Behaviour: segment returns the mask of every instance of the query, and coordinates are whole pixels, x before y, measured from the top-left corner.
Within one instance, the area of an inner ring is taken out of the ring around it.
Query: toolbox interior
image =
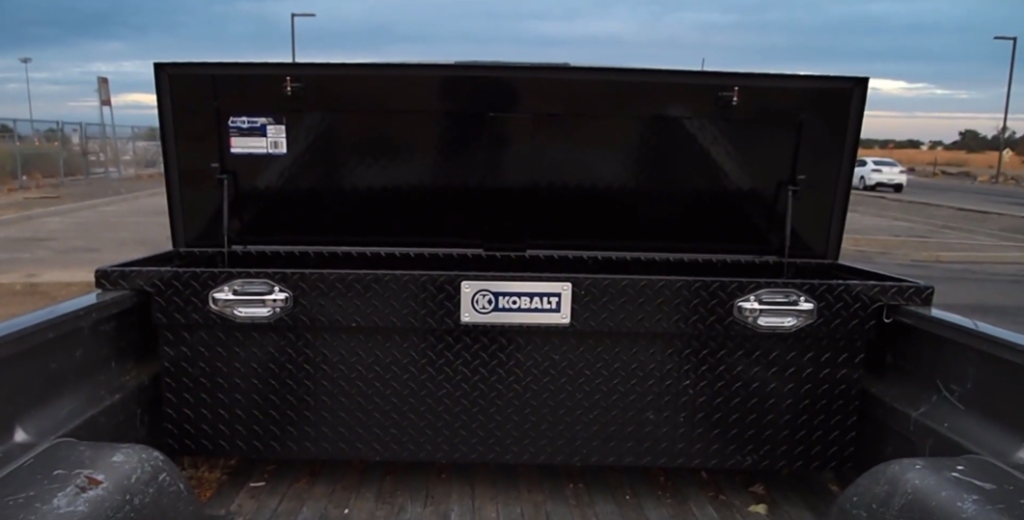
[[[436,272],[450,273],[612,276],[674,277],[724,279],[777,279],[872,282],[887,283],[915,283],[909,280],[842,263],[823,261],[787,261],[769,258],[761,259],[741,258],[578,254],[566,253],[532,253],[528,254],[486,253],[463,251],[408,251],[313,249],[299,250],[251,249],[247,250],[173,250],[117,265],[122,268],[224,269],[266,271],[310,270],[317,271]]]

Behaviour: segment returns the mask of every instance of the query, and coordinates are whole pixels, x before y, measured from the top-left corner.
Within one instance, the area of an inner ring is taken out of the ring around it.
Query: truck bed
[[[237,464],[213,491],[205,505],[208,514],[243,520],[297,519],[306,520],[345,518],[356,519],[564,519],[589,520],[752,519],[777,518],[799,520],[823,518],[839,490],[830,474],[739,474],[679,470],[439,465],[434,464],[348,463],[266,463],[250,462]]]

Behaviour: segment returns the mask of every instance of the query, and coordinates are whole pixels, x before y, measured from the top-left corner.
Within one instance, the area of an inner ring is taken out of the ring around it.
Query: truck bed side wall
[[[935,457],[977,454],[1018,469],[1024,468],[1024,395],[1019,389],[1024,377],[1024,336],[938,310],[905,308],[897,312],[892,323],[885,326],[868,357],[869,373],[865,386],[865,405],[862,413],[861,452],[865,469],[885,461],[906,457]]]
[[[0,429],[18,433],[0,447],[0,468],[9,466],[49,438],[73,435],[84,440],[160,443],[150,431],[155,424],[155,380],[158,368],[156,341],[148,302],[140,295],[121,291],[79,298],[0,324],[0,392],[9,398],[0,413]],[[923,456],[953,456],[976,453],[1019,468],[1022,462],[1019,452],[1024,442],[1024,418],[1012,412],[1024,408],[1024,395],[1013,390],[1024,377],[1024,337],[937,311],[906,309],[898,312],[893,322],[885,327],[869,357],[870,373],[865,385],[866,401],[862,416],[861,451],[865,468],[896,458]]]
[[[155,423],[152,416],[159,365],[148,303],[143,295],[126,292],[106,292],[86,295],[0,324],[0,395],[4,396],[4,404],[0,409],[0,431],[15,432],[0,444],[0,475],[53,439],[71,437],[83,441],[154,443],[148,429]]]
[[[875,466],[841,494],[826,518],[840,520],[865,517],[865,512],[886,510],[893,519],[960,518],[978,510],[1008,511],[1019,502],[1021,450],[1024,440],[1024,421],[1018,413],[1024,400],[1017,389],[1024,377],[1024,337],[938,311],[902,308],[884,328],[868,355],[869,375],[865,384],[866,404],[862,412],[861,456],[866,467]],[[152,415],[158,367],[155,336],[148,301],[138,293],[110,292],[86,296],[0,324],[0,391],[8,400],[0,415],[0,427],[15,433],[0,449],[0,478],[6,486],[22,477],[9,471],[16,465],[45,475],[69,473],[65,467],[86,467],[82,462],[46,460],[38,450],[56,438],[72,436],[80,440],[157,443],[148,427],[159,419]],[[135,454],[142,447],[57,443],[48,445],[77,450],[92,460],[112,449]],[[164,504],[174,497],[168,490],[153,489],[154,504]],[[117,508],[117,501],[106,503],[107,509],[89,509],[99,517]],[[174,504],[196,507],[196,502],[177,498]]]

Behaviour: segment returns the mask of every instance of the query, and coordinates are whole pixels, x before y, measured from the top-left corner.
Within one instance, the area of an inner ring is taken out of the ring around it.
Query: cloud
[[[152,70],[152,62],[139,60],[130,60],[126,61],[106,62],[92,62],[75,65],[66,69],[67,72],[74,73],[84,73],[89,75],[116,74],[120,73],[141,74],[151,74]]]
[[[873,118],[906,119],[927,119],[950,120],[992,120],[998,124],[1002,117],[1002,113],[983,113],[961,112],[908,112],[886,111],[867,111],[864,116]],[[1024,113],[1020,114],[1014,114],[1012,113],[1008,115],[1008,121],[1019,121],[1024,122]]]
[[[750,71],[800,71],[872,77],[869,106],[875,111],[976,113],[1001,109],[1010,49],[1005,43],[991,41],[992,34],[1014,31],[1024,17],[1024,2],[1007,0],[971,4],[956,0],[869,0],[833,3],[810,0],[776,0],[767,10],[765,0],[650,0],[639,3],[622,0],[521,0],[513,3],[506,0],[275,0],[180,0],[176,3],[160,2],[54,0],[48,3],[8,0],[3,6],[7,46],[0,50],[0,116],[20,116],[28,111],[19,86],[24,80],[24,68],[15,58],[31,55],[32,95],[37,118],[95,120],[96,75],[109,76],[118,108],[140,110],[139,124],[156,121],[149,102],[124,95],[153,92],[152,61],[286,61],[290,56],[289,11],[315,11],[317,18],[296,21],[296,41],[299,60],[337,61],[358,58],[367,61],[441,61],[465,59],[559,62],[698,69],[704,59],[709,70]],[[1014,113],[1024,111],[1024,96],[1015,97]]]
[[[113,94],[111,98],[114,108],[127,107],[143,107],[156,109],[157,99],[155,93],[141,92],[130,92],[126,93]],[[93,99],[81,99],[66,103],[71,106],[97,106],[99,100]]]
[[[948,97],[967,98],[973,95],[970,91],[945,89],[929,83],[919,82],[911,82],[897,79],[877,78],[871,78],[869,82],[869,88],[870,92],[880,95],[887,96],[910,97]]]
[[[152,107],[156,107],[157,102],[155,93],[137,92],[128,92],[130,93],[116,94],[112,95],[112,101],[115,106]]]
[[[1001,125],[1003,113],[995,112],[926,112],[870,110],[865,113],[862,136],[878,138],[905,138],[949,140],[954,139],[960,130],[971,128],[985,134],[994,134]],[[1018,131],[1024,130],[1024,113],[1010,113],[1007,124],[1011,129],[1016,126]]]

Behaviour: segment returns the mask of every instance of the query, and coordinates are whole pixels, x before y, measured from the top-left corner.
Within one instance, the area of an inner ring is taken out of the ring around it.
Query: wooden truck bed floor
[[[227,475],[206,502],[206,512],[239,520],[395,519],[582,520],[757,519],[773,518],[800,520],[823,518],[840,489],[831,474],[742,474],[677,470],[543,467],[369,463],[272,463],[242,462]]]

